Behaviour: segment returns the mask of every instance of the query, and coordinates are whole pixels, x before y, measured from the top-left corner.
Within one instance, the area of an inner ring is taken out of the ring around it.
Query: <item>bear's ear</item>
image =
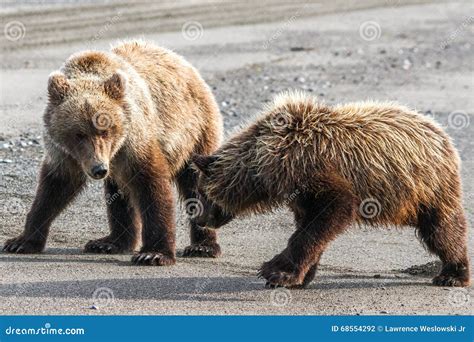
[[[67,95],[71,87],[65,75],[58,71],[52,73],[49,77],[48,82],[48,93],[50,102],[54,104],[60,104],[64,99]]]
[[[208,176],[210,175],[210,166],[213,162],[217,160],[217,156],[195,155],[192,157],[192,161],[196,168],[204,174]]]
[[[116,72],[108,79],[104,82],[104,87],[106,94],[112,98],[113,99],[118,100],[122,99],[125,95],[127,81],[126,77],[123,73],[119,72]]]

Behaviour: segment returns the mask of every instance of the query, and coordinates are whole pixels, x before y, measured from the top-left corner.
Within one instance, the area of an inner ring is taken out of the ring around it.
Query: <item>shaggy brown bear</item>
[[[190,165],[190,157],[196,153],[210,154],[220,145],[222,134],[222,119],[213,95],[195,68],[175,53],[148,43],[134,41],[118,45],[109,52],[87,51],[72,55],[59,70],[50,76],[48,85],[49,101],[44,115],[46,155],[42,164],[36,196],[27,218],[23,235],[5,242],[4,251],[15,253],[35,253],[43,250],[51,223],[85,186],[87,177],[98,180],[104,179],[110,230],[110,235],[90,242],[84,247],[87,253],[120,253],[134,250],[141,234],[141,251],[133,257],[133,263],[149,265],[167,265],[175,263],[175,206],[172,185],[175,181],[182,199],[194,201],[196,176]],[[185,251],[185,256],[217,256],[221,252],[214,231],[199,227],[191,218],[191,245]]]
[[[468,286],[470,282],[467,246],[467,225],[462,206],[459,157],[450,139],[435,122],[416,112],[395,104],[367,102],[330,106],[318,103],[312,97],[297,93],[288,93],[277,97],[258,120],[229,140],[211,156],[195,156],[194,163],[200,171],[199,188],[215,205],[198,219],[218,227],[236,214],[261,212],[287,204],[294,213],[297,229],[290,239],[286,248],[271,260],[263,264],[259,273],[270,286],[305,287],[314,278],[319,260],[327,245],[354,222],[375,225],[415,226],[429,251],[439,256],[443,263],[441,273],[432,280],[434,284],[442,286]],[[215,217],[225,218],[220,222]]]

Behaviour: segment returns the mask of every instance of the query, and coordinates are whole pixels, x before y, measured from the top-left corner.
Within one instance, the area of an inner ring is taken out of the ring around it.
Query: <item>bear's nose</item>
[[[100,179],[105,177],[108,171],[107,167],[103,164],[98,164],[100,165],[93,166],[92,170],[91,170],[93,178]]]

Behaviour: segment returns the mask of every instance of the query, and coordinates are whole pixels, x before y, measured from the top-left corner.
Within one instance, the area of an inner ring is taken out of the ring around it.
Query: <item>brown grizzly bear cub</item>
[[[94,253],[120,253],[133,250],[141,234],[141,251],[132,258],[133,263],[147,265],[167,265],[175,263],[175,207],[172,184],[175,180],[182,199],[193,201],[196,196],[194,191],[197,178],[189,162],[194,153],[210,154],[220,145],[222,134],[222,118],[212,93],[197,71],[181,57],[166,49],[142,42],[126,42],[115,47],[109,52],[87,51],[72,55],[60,70],[50,76],[48,87],[49,101],[44,114],[46,155],[42,164],[37,192],[22,235],[6,242],[3,250],[13,253],[35,253],[43,250],[51,223],[84,187],[87,177],[98,180],[104,179],[106,194],[109,198],[107,208],[111,232],[107,237],[88,242],[84,251]],[[185,249],[185,256],[217,256],[221,252],[214,231],[199,227],[191,218],[191,246]]]
[[[284,251],[262,265],[260,274],[270,286],[304,287],[314,278],[319,260],[327,245],[354,222],[375,225],[415,226],[429,251],[439,256],[443,263],[442,272],[432,280],[434,284],[442,286],[468,286],[470,282],[467,246],[467,225],[462,206],[459,157],[450,139],[435,122],[413,111],[395,104],[366,102],[332,106],[317,103],[312,97],[296,93],[288,93],[278,97],[258,120],[229,140],[211,156],[197,156],[192,159],[200,173],[198,188],[215,205],[198,219],[218,227],[235,215],[263,211],[287,204],[294,213],[297,228]],[[224,218],[220,223],[215,217]]]

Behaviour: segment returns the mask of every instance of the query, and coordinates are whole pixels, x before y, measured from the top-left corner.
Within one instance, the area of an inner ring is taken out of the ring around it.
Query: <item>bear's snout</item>
[[[93,166],[92,165],[91,172],[92,173],[90,173],[93,178],[98,180],[102,179],[106,177],[108,173],[108,167],[106,164],[102,163],[101,163]]]

